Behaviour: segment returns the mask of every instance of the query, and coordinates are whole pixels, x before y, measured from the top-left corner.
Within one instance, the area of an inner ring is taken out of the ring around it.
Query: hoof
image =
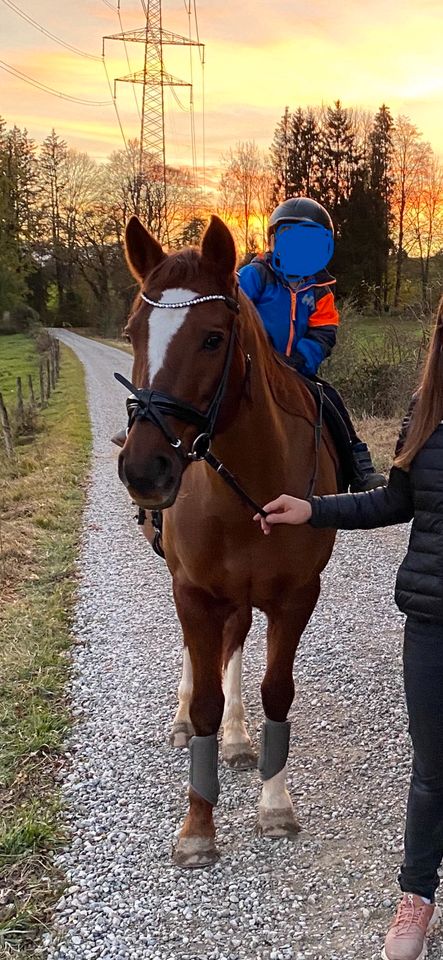
[[[272,838],[293,838],[300,832],[301,828],[293,813],[292,809],[285,808],[278,810],[266,810],[259,811],[259,821],[257,831],[260,836]]]
[[[244,770],[255,769],[257,766],[257,756],[250,744],[245,743],[232,744],[222,745],[222,756],[224,760],[232,769],[239,770]]]
[[[202,868],[210,866],[217,862],[219,858],[219,854],[215,846],[215,842],[213,838],[193,836],[181,838],[173,854],[173,861],[179,867],[189,869]]]
[[[178,722],[173,724],[171,731],[169,740],[172,747],[182,749],[188,747],[190,739],[194,736],[194,728],[190,722]]]

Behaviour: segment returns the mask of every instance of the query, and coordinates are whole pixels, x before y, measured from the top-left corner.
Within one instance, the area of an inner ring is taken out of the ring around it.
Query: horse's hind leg
[[[223,654],[223,663],[224,675],[223,686],[225,698],[225,705],[222,723],[223,727],[222,756],[229,765],[240,770],[249,769],[256,766],[257,758],[252,746],[245,722],[245,714],[241,691],[242,669],[242,654],[244,641],[250,628],[252,615],[250,608],[241,608],[234,611],[226,622],[224,631]]]
[[[193,684],[192,675],[192,667],[190,655],[188,647],[184,645],[183,652],[182,677],[178,689],[178,695],[179,705],[173,721],[170,736],[170,742],[173,747],[184,748],[188,746],[190,738],[194,735],[194,729],[190,717],[190,704],[192,693]]]
[[[275,610],[268,612],[268,632],[267,667],[261,688],[263,705],[266,719],[262,729],[262,740],[259,768],[263,784],[259,808],[259,831],[264,835],[272,837],[293,836],[300,830],[286,785],[287,759],[289,748],[289,726],[287,716],[294,697],[293,665],[295,653],[301,636],[310,618],[318,598],[320,586],[319,578],[303,588],[297,598],[293,598],[290,607],[276,605]]]

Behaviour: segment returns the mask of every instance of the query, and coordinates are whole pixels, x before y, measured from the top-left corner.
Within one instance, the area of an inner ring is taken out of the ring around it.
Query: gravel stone
[[[109,437],[125,425],[125,390],[113,380],[114,369],[130,377],[132,359],[122,352],[62,330],[59,338],[72,347],[85,365],[94,441],[93,458],[78,569],[80,581],[73,633],[71,695],[75,723],[67,748],[67,767],[61,779],[70,841],[57,858],[68,884],[56,908],[52,933],[45,935],[39,952],[51,960],[350,960],[375,960],[398,897],[396,875],[401,857],[410,757],[401,673],[402,619],[393,602],[394,575],[408,543],[406,527],[339,535],[334,555],[324,574],[322,595],[297,653],[288,783],[303,829],[295,841],[263,841],[255,833],[260,782],[257,771],[238,773],[220,763],[221,794],[216,816],[221,861],[208,871],[181,872],[171,862],[171,851],[187,807],[188,752],[171,750],[168,741],[181,665],[181,633],[173,605],[170,580],[165,564],[153,554],[133,519],[135,511],[117,475],[117,452]],[[257,742],[262,721],[260,685],[265,663],[264,618],[256,613],[245,649],[244,692],[251,736]],[[430,943],[429,960],[442,957],[438,936]]]

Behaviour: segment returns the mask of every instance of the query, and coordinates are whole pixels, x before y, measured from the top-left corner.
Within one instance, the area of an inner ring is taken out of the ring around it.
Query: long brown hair
[[[427,356],[425,362],[414,408],[404,444],[394,463],[403,469],[408,469],[414,457],[434,431],[443,418],[443,296],[438,307],[436,321],[432,334]]]

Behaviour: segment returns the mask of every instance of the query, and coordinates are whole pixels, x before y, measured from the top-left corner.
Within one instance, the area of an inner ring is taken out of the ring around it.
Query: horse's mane
[[[240,289],[239,293],[240,311],[240,330],[243,322],[245,328],[246,340],[252,334],[259,351],[259,360],[272,395],[276,404],[281,408],[292,414],[306,416],[306,410],[310,411],[313,405],[311,396],[306,386],[294,370],[286,364],[281,356],[273,347],[256,308],[246,295]],[[244,346],[248,352],[249,347],[245,341]]]
[[[160,278],[162,283],[174,285],[179,285],[197,280],[201,275],[201,264],[202,260],[200,252],[195,248],[191,248],[187,247],[173,253],[171,253],[152,270],[149,277],[149,282],[154,282]]]

